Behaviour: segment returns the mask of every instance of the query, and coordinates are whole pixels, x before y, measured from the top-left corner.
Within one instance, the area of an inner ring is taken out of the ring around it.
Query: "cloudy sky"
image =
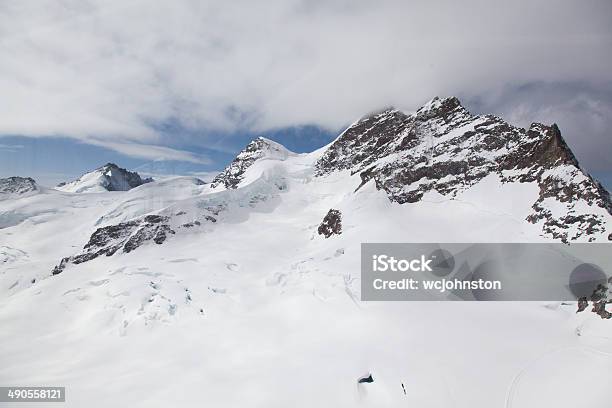
[[[474,113],[495,113],[518,125],[528,126],[531,121],[556,122],[585,167],[602,179],[612,179],[612,1],[426,1],[287,0],[212,2],[200,0],[152,1],[24,0],[0,2],[0,173],[22,170],[71,173],[98,166],[85,161],[109,157],[131,166],[158,159],[182,163],[185,169],[211,170],[222,167],[251,136],[264,133],[303,151],[325,144],[346,125],[367,112],[391,105],[412,111],[434,96],[456,95]],[[46,150],[77,154],[69,171],[45,154]]]

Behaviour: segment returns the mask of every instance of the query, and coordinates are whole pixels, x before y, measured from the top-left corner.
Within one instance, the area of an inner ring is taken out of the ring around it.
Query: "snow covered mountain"
[[[595,314],[576,314],[576,305],[529,302],[450,303],[438,302],[360,302],[360,243],[365,242],[610,242],[612,229],[610,194],[582,170],[556,127],[534,124],[528,129],[517,128],[496,117],[470,115],[455,98],[435,99],[411,115],[392,109],[364,117],[345,130],[334,142],[312,153],[297,154],[268,139],[256,138],[208,185],[193,177],[173,177],[110,194],[106,190],[122,190],[103,177],[109,170],[95,171],[58,190],[50,189],[0,200],[0,384],[66,384],[69,407],[105,407],[119,402],[126,406],[325,406],[540,407],[544,391],[554,407],[601,406],[612,367],[612,325]]]
[[[31,178],[18,177],[14,176],[16,177],[0,178],[0,198],[2,197],[7,198],[13,195],[22,195],[28,193],[35,192],[39,189],[35,181]]]
[[[244,178],[246,170],[254,163],[259,160],[277,160],[281,161],[286,160],[288,157],[296,155],[280,144],[263,137],[258,137],[246,146],[228,166],[217,176],[213,180],[211,184],[212,189],[218,186],[222,186],[226,188],[236,188]]]
[[[126,191],[146,183],[154,181],[150,178],[142,179],[139,174],[135,172],[131,172],[112,163],[107,163],[105,165],[85,174],[78,179],[67,183],[62,183],[56,187],[57,189],[65,192],[84,193],[107,191]]]
[[[461,193],[486,180],[495,179],[499,185],[518,183],[536,185],[540,192],[531,204],[532,210],[525,220],[541,227],[545,235],[567,241],[584,237],[591,241],[607,239],[612,204],[609,192],[598,182],[583,171],[555,125],[550,126],[534,123],[527,129],[517,128],[492,115],[472,116],[455,97],[444,99],[435,98],[411,116],[392,109],[364,118],[351,126],[330,146],[316,163],[317,175],[322,176],[333,171],[346,170],[359,175],[361,182],[358,188],[373,181],[377,188],[385,191],[391,200],[402,204],[420,202],[426,193],[434,191],[446,197],[459,198]],[[517,196],[514,201],[522,200]]]

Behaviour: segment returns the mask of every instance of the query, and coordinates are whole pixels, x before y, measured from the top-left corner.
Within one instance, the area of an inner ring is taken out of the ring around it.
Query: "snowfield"
[[[127,191],[76,193],[45,189],[31,195],[0,201],[0,386],[66,386],[66,407],[467,407],[590,407],[610,404],[609,382],[612,377],[612,323],[592,313],[576,314],[576,304],[529,302],[360,302],[360,243],[366,242],[550,242],[538,224],[526,222],[540,191],[536,182],[503,182],[493,173],[452,197],[428,190],[419,202],[400,204],[393,201],[371,181],[359,188],[363,181],[347,169],[316,177],[315,164],[326,148],[311,153],[263,155],[248,165],[235,188],[205,185],[188,176],[144,184]],[[78,264],[70,263],[57,275],[50,274],[62,258],[79,254],[95,230],[152,214],[166,217],[174,233],[159,245],[149,240],[128,254],[121,251]],[[342,212],[342,233],[326,239],[316,231],[331,207]],[[373,383],[356,382],[371,373]]]

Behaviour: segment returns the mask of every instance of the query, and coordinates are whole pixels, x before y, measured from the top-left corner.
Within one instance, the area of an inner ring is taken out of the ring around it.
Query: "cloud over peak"
[[[612,43],[612,5],[606,1],[583,2],[571,1],[458,2],[360,1],[245,1],[221,2],[186,0],[173,2],[64,0],[26,1],[4,3],[0,8],[0,51],[5,57],[0,62],[0,112],[0,133],[37,136],[62,135],[136,154],[138,146],[150,145],[149,153],[189,157],[189,153],[163,146],[172,146],[171,136],[159,131],[158,124],[174,120],[184,128],[230,132],[238,130],[260,131],[301,124],[313,124],[336,130],[366,112],[390,105],[413,109],[435,95],[461,95],[468,98],[486,97],[508,86],[537,82],[598,84],[612,81],[610,47]],[[198,138],[212,137],[201,131]]]

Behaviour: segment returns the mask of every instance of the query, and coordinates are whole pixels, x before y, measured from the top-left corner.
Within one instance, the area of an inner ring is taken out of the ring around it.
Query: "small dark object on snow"
[[[319,226],[318,229],[318,233],[325,236],[326,239],[335,234],[341,234],[342,232],[341,212],[338,210],[330,209]]]
[[[358,380],[358,383],[370,383],[374,382],[372,375],[371,374],[367,377],[363,377]]]
[[[182,227],[189,228],[191,228],[195,226],[200,226],[201,224],[201,222],[197,220],[194,220],[196,221],[186,223],[182,225]]]

